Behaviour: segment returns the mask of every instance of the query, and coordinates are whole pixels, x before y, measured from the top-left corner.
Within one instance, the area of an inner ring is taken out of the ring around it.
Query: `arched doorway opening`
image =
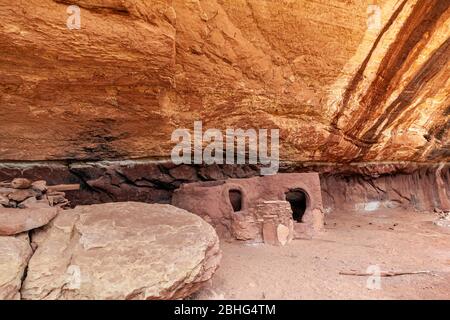
[[[230,191],[229,189],[229,196],[230,202],[232,206],[234,212],[236,212],[241,211],[242,207],[242,192],[239,190],[235,189],[231,189]]]
[[[291,207],[293,220],[297,222],[303,222],[303,217],[307,207],[307,194],[301,189],[293,189],[286,192],[286,201],[288,201],[289,202]]]

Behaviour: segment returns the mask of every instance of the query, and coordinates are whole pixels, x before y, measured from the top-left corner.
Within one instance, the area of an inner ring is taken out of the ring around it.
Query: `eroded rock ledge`
[[[61,162],[53,163],[4,163],[0,165],[0,180],[10,180],[15,177],[22,176],[33,180],[46,179],[50,184],[73,183],[81,183],[82,189],[78,191],[67,192],[67,197],[73,205],[120,201],[139,201],[151,203],[170,203],[173,192],[183,183],[220,180],[231,178],[246,178],[259,175],[259,168],[252,165],[181,165],[177,166],[167,161],[142,161],[93,162],[65,164]],[[420,211],[431,211],[435,208],[450,210],[450,163],[430,164],[404,162],[400,163],[365,163],[343,164],[321,163],[281,163],[280,172],[319,172],[325,211],[334,209],[359,210],[367,205],[372,206],[413,208]]]

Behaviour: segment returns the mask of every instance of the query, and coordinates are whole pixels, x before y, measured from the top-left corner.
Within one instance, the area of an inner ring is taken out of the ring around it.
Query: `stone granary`
[[[322,229],[324,221],[321,192],[319,177],[317,173],[286,173],[270,176],[255,177],[246,179],[231,179],[224,181],[202,182],[182,185],[174,194],[172,204],[199,215],[212,224],[222,238],[234,238],[240,240],[249,240],[277,245],[283,245],[295,238],[311,238],[314,234]]]

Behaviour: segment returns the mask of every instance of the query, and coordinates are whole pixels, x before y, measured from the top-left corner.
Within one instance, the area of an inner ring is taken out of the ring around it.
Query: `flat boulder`
[[[72,210],[63,211],[45,228],[34,233],[33,240],[37,248],[29,263],[27,275],[22,288],[22,299],[172,299],[185,298],[199,289],[206,281],[210,279],[218,267],[221,256],[218,237],[214,229],[197,215],[170,205],[129,202],[79,206]]]
[[[32,254],[32,250],[27,239],[12,236],[8,237],[0,236],[0,300],[16,300],[20,299],[20,291],[23,275],[29,259]]]
[[[5,236],[18,234],[27,231],[43,226],[50,222],[58,213],[59,209],[55,207],[45,208],[28,208],[22,209],[8,208],[4,208],[0,207],[0,236]]]

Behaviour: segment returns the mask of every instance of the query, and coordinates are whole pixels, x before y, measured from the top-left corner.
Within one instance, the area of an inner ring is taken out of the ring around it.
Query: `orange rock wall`
[[[449,61],[450,1],[435,0],[168,0],[141,1],[137,0],[36,0],[18,1],[0,0],[0,160],[125,159],[168,157],[173,146],[170,137],[173,129],[192,128],[194,120],[202,120],[205,128],[279,128],[282,143],[281,156],[284,160],[333,162],[366,161],[448,161],[450,157]],[[78,4],[81,9],[81,30],[69,30],[66,26],[68,4]],[[367,27],[368,4],[377,4],[381,7],[382,28],[374,30]]]

